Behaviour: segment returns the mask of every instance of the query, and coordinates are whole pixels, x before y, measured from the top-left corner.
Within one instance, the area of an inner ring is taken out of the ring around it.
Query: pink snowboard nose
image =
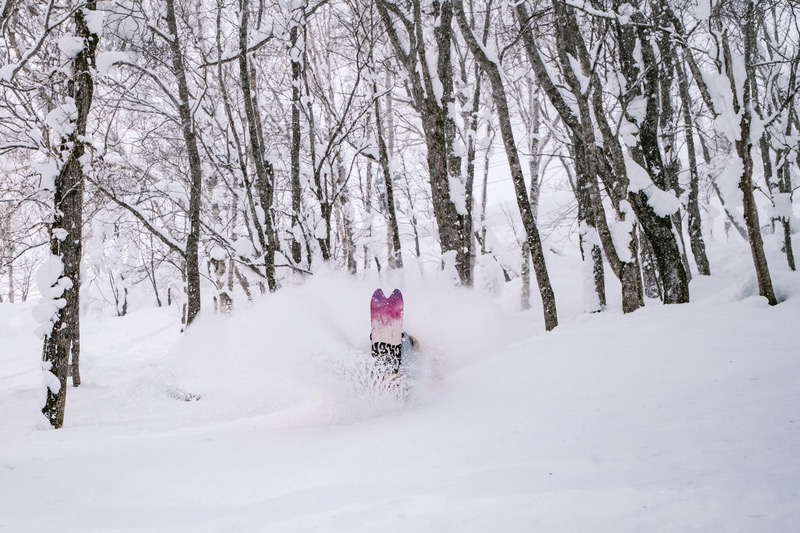
[[[404,302],[402,294],[399,289],[395,289],[390,296],[386,298],[381,288],[375,290],[371,299],[371,315],[373,320],[377,320],[383,324],[387,324],[402,318]]]

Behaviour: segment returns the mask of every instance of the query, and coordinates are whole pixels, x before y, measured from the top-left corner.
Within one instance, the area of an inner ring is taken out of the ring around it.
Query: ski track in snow
[[[378,281],[355,281],[338,274],[317,275],[302,286],[284,289],[226,320],[206,315],[184,335],[168,309],[138,309],[128,317],[84,319],[81,386],[68,390],[66,426],[58,431],[35,430],[41,392],[40,343],[33,335],[32,304],[0,305],[0,420],[0,488],[0,531],[153,531],[176,532],[256,531],[509,532],[538,531],[649,532],[699,531],[794,532],[800,523],[800,373],[798,322],[800,315],[800,276],[781,269],[778,255],[770,263],[782,303],[773,309],[755,295],[754,277],[742,251],[721,250],[713,257],[714,277],[692,281],[692,304],[665,307],[654,303],[628,316],[616,311],[614,280],[609,280],[610,309],[602,314],[581,315],[577,264],[566,264],[554,278],[562,323],[554,332],[544,334],[540,309],[517,312],[513,284],[502,298],[413,280],[403,284],[406,329],[420,338],[424,351],[409,362],[411,393],[405,402],[363,385],[368,369],[369,298]]]

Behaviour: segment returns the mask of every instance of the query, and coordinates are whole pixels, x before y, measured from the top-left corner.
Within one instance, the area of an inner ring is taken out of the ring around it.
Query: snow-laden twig
[[[161,229],[154,225],[140,209],[122,200],[116,195],[95,180],[87,176],[86,179],[94,186],[112,201],[132,214],[154,235],[171,250],[184,258],[186,254],[182,244],[176,241]]]

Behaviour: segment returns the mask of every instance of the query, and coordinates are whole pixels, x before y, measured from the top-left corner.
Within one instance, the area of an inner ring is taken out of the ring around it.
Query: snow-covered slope
[[[544,333],[540,309],[518,312],[512,290],[501,296],[450,288],[434,280],[353,280],[337,273],[319,274],[300,287],[283,289],[225,320],[208,315],[182,336],[174,312],[162,309],[138,309],[126,318],[84,317],[82,386],[68,391],[66,426],[57,432],[35,429],[42,383],[30,304],[0,305],[0,531],[155,531],[178,532],[259,531],[503,532],[532,531],[652,532],[699,531],[795,532],[800,526],[800,276],[771,263],[782,303],[773,309],[757,296],[744,249],[714,255],[715,277],[693,281],[691,305],[650,305],[626,317],[613,307],[598,315],[581,315],[575,262],[552,256],[554,276],[562,323],[554,332]],[[407,329],[422,339],[424,350],[413,363],[414,388],[407,402],[401,404],[359,387],[366,358],[369,296],[377,285],[404,287]]]

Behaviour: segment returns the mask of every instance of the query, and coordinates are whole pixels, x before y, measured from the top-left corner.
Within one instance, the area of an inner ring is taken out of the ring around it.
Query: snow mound
[[[335,273],[324,273],[297,287],[288,287],[249,306],[242,306],[230,319],[209,315],[202,316],[186,332],[169,364],[158,372],[167,376],[163,384],[169,394],[183,400],[201,400],[205,414],[215,420],[268,416],[276,420],[300,422],[348,421],[408,407],[418,401],[448,373],[456,372],[496,353],[521,336],[517,327],[521,313],[505,312],[486,295],[462,289],[431,286],[421,282],[412,282],[403,288],[407,300],[405,328],[419,339],[423,347],[419,352],[406,356],[404,377],[386,377],[375,371],[369,351],[369,297],[375,285]]]
[[[550,259],[562,323],[545,334],[535,299],[531,311],[518,311],[518,282],[494,296],[417,279],[389,283],[326,272],[248,305],[239,302],[230,320],[206,314],[182,335],[176,313],[169,309],[139,309],[124,318],[85,316],[82,346],[83,386],[69,389],[65,427],[57,431],[35,431],[42,374],[31,304],[0,304],[0,420],[0,481],[13,489],[0,500],[0,527],[13,531],[165,531],[174,532],[257,531],[543,531],[650,532],[695,531],[788,532],[796,530],[800,490],[800,360],[797,356],[797,318],[800,314],[800,276],[781,265],[779,253],[770,252],[770,266],[782,304],[772,307],[755,294],[746,245],[711,248],[712,277],[693,280],[691,304],[666,306],[653,303],[627,316],[612,297],[607,312],[583,315],[577,260],[564,256]],[[423,350],[406,361],[407,382],[373,380],[368,345],[369,297],[379,284],[386,291],[400,286],[406,301],[406,329],[419,338]]]

